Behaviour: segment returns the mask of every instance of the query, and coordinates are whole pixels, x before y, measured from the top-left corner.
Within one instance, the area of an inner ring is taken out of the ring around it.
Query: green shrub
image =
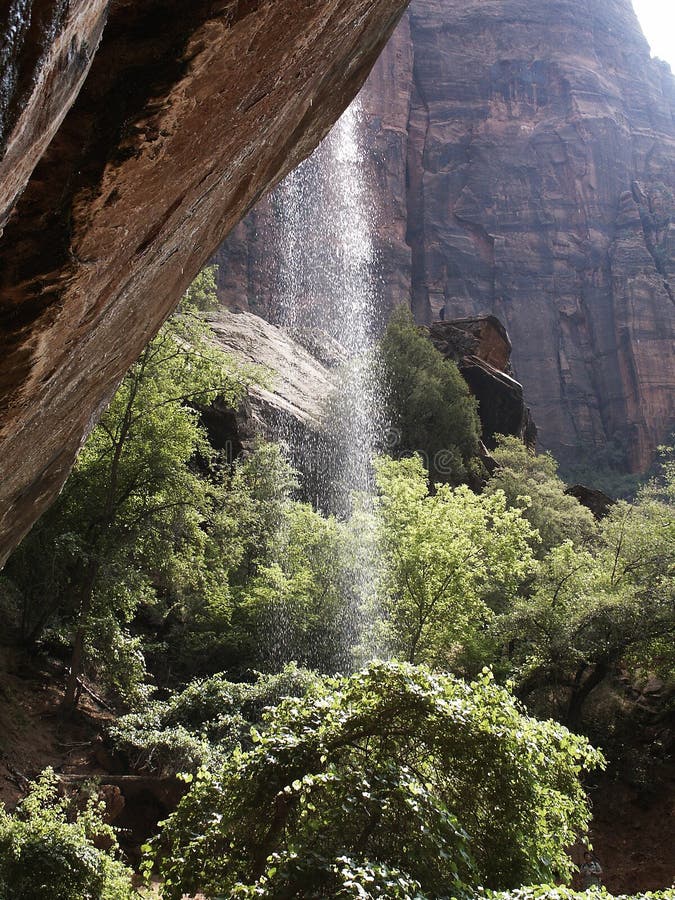
[[[154,702],[142,713],[129,714],[119,719],[108,731],[116,749],[124,754],[134,770],[164,775],[195,771],[201,767],[209,768],[224,761],[237,745],[251,746],[250,731],[252,725],[259,723],[266,708],[277,704],[285,697],[302,697],[317,678],[314,674],[289,663],[279,674],[259,675],[254,683],[232,683],[222,674],[194,681],[166,702]]]
[[[479,891],[475,896],[475,900],[675,900],[675,889],[642,893],[633,896],[623,895],[612,895],[604,889],[592,889],[582,892],[573,890],[564,886],[537,885],[504,892]]]
[[[52,770],[48,769],[32,786],[30,792],[12,815],[0,808],[0,897],[13,900],[123,900],[136,896],[131,886],[131,873],[117,857],[117,845],[114,830],[102,821],[100,805],[91,799],[79,814],[71,801],[58,797],[57,780]],[[97,847],[102,843],[112,848],[106,852]]]
[[[425,459],[431,480],[457,483],[466,478],[469,463],[477,453],[480,431],[476,400],[472,396],[455,363],[443,357],[433,345],[422,329],[416,325],[410,311],[402,306],[394,311],[381,344],[381,355],[388,396],[389,420],[398,444],[389,448],[393,456],[406,456],[417,453]]]
[[[603,762],[586,741],[553,722],[540,722],[525,716],[507,691],[497,686],[487,671],[473,684],[406,664],[375,663],[352,676],[317,684],[304,699],[287,699],[264,717],[264,731],[253,734],[255,745],[247,752],[236,750],[217,774],[199,773],[192,789],[166,823],[162,838],[166,854],[159,863],[168,899],[201,891],[210,896],[316,897],[389,896],[469,897],[478,883],[500,888],[571,874],[572,864],[563,849],[584,833],[589,816],[578,774]],[[389,877],[397,881],[402,891],[388,894],[382,884]],[[357,887],[372,878],[379,892],[365,893]]]

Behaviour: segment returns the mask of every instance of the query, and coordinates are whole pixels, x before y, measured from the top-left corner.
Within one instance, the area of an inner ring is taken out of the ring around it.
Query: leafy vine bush
[[[600,753],[558,724],[528,718],[507,691],[497,685],[487,670],[471,684],[409,664],[376,662],[352,676],[315,683],[303,699],[287,699],[263,716],[263,728],[252,732],[253,748],[235,751],[217,772],[200,771],[192,788],[165,825],[158,865],[168,899],[201,891],[208,896],[288,898],[349,897],[471,897],[479,883],[496,889],[571,875],[572,865],[563,848],[585,833],[589,816],[579,774],[604,763]]]
[[[201,767],[211,767],[222,763],[237,745],[251,746],[250,727],[260,722],[265,709],[278,703],[285,697],[302,697],[318,678],[311,672],[289,663],[280,673],[272,675],[258,674],[254,683],[238,683],[229,681],[223,674],[196,680],[166,701],[154,701],[143,712],[130,714],[121,718],[108,730],[113,744],[127,759],[134,770],[159,775],[194,772]]]
[[[52,770],[47,769],[32,786],[30,792],[13,815],[0,807],[0,897],[15,900],[121,900],[137,896],[131,885],[131,873],[117,857],[117,844],[114,830],[103,822],[101,805],[91,799],[82,811],[73,810],[72,802],[58,796],[57,780]],[[109,850],[98,849],[101,844],[108,846]]]

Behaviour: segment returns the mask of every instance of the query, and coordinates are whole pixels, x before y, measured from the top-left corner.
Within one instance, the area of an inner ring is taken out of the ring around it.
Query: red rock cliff
[[[0,228],[5,225],[0,244],[0,563],[58,491],[86,434],[122,376],[174,306],[187,284],[236,222],[262,194],[313,149],[359,89],[400,16],[406,0],[111,0],[23,0],[4,4],[0,14]]]
[[[514,345],[513,364],[539,427],[540,443],[567,462],[623,457],[625,467],[634,472],[648,467],[656,447],[675,426],[675,305],[675,237],[669,235],[670,218],[675,214],[675,81],[667,65],[652,59],[629,0],[414,0],[362,92],[370,159],[366,176],[375,187],[382,275],[391,303],[409,299],[420,322],[494,313],[506,324]],[[246,294],[269,306],[266,283],[250,284],[251,273],[266,272],[265,206],[235,232],[223,256],[223,294],[240,301]]]

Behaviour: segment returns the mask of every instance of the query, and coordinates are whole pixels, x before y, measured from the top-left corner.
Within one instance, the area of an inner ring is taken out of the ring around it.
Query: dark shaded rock
[[[524,401],[522,386],[511,375],[510,357],[512,348],[509,337],[502,323],[494,315],[431,323],[429,327],[429,338],[442,355],[456,362],[473,395],[478,399],[483,442],[488,449],[495,449],[495,435],[501,434],[516,436],[534,450],[536,444],[537,430],[529,410]]]
[[[92,60],[106,5],[93,1],[27,0],[23,7],[54,27],[18,38],[4,19],[1,79],[14,78],[3,115],[2,159],[10,165],[0,186],[3,210],[26,184],[6,223],[0,247],[0,563],[56,495],[67,475],[80,445],[125,372],[173,308],[189,282],[236,222],[262,195],[317,145],[360,87],[406,5],[402,0],[286,0],[282,4],[251,0],[113,0],[101,41]],[[20,172],[11,162],[21,156]],[[75,93],[76,100],[58,125]]]
[[[522,386],[510,376],[478,358],[469,356],[463,359],[459,365],[459,370],[466,381],[472,393],[479,400],[479,416],[482,428],[482,439],[488,448],[493,449],[496,445],[495,436],[499,434],[518,436],[532,450],[536,444],[536,428],[530,415],[530,411],[524,404]]]
[[[8,2],[0,13],[0,186],[0,235],[18,194],[23,190],[34,168],[78,94],[95,54],[107,17],[109,0],[29,0],[25,2]]]
[[[576,484],[566,488],[565,493],[574,497],[584,506],[588,508],[598,520],[604,518],[609,512],[611,507],[616,501],[600,490],[592,488],[582,484]]]

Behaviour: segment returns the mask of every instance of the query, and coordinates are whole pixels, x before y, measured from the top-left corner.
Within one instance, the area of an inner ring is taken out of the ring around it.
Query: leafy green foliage
[[[183,684],[192,678],[227,669],[242,675],[252,667],[263,668],[263,663],[258,648],[264,637],[255,632],[257,623],[247,612],[248,591],[261,571],[275,562],[286,539],[288,517],[293,507],[290,495],[295,485],[295,476],[277,445],[260,443],[231,466],[224,468],[218,477],[218,519],[208,531],[215,558],[209,561],[214,576],[220,578],[218,594],[211,593],[207,581],[202,592],[195,597],[174,598],[171,605],[163,604],[159,611],[162,617],[160,639],[146,639],[145,646],[149,663],[164,683]]]
[[[675,596],[672,588],[675,575],[675,516],[671,499],[675,481],[672,468],[665,468],[663,478],[643,488],[634,504],[616,503],[600,526],[598,542],[589,550],[581,550],[569,541],[553,549],[545,558],[529,595],[517,601],[501,623],[521,690],[525,694],[542,685],[551,684],[567,687],[567,707],[556,711],[559,716],[579,727],[583,705],[590,694],[620,662],[662,671],[667,676],[674,672],[673,637],[675,633]]]
[[[524,510],[524,515],[538,532],[541,540],[539,547],[540,555],[566,540],[571,540],[576,544],[582,544],[593,539],[596,532],[596,524],[592,513],[575,498],[565,494],[565,485],[557,474],[557,464],[551,455],[547,453],[534,455],[518,438],[498,435],[496,448],[493,455],[499,466],[489,481],[485,491],[488,495],[502,490],[510,506],[521,506]]]
[[[385,644],[395,653],[414,663],[426,662],[447,667],[462,646],[479,639],[492,620],[494,609],[501,609],[514,599],[520,585],[533,571],[534,559],[529,544],[535,542],[536,534],[519,509],[507,507],[504,495],[499,491],[479,496],[464,486],[454,489],[446,485],[437,485],[435,493],[429,493],[426,472],[419,457],[398,461],[383,458],[377,463],[378,497],[376,511],[382,539],[384,584],[379,604],[384,617]]]
[[[124,755],[134,771],[162,775],[194,772],[201,767],[218,765],[238,746],[250,746],[250,729],[261,721],[265,709],[278,703],[284,698],[304,696],[317,679],[317,675],[293,665],[287,665],[279,673],[272,675],[258,675],[254,683],[234,683],[221,674],[195,681],[166,701],[154,701],[142,712],[132,713],[120,718],[110,727],[109,734],[116,749]]]
[[[73,706],[77,698],[77,679],[87,661],[127,700],[140,699],[136,693],[143,680],[143,663],[138,644],[127,637],[124,631],[141,603],[203,608],[227,620],[231,603],[226,573],[230,559],[222,537],[227,531],[222,485],[200,475],[193,464],[196,453],[208,460],[213,456],[192,404],[208,402],[218,396],[236,404],[254,373],[243,370],[211,345],[207,325],[187,298],[175,316],[165,325],[128,373],[82,450],[63,494],[8,563],[7,574],[22,608],[22,629],[26,637],[35,641],[49,623],[72,632],[73,652],[66,703]],[[192,289],[193,295],[208,293],[209,273],[204,273]]]
[[[247,586],[238,615],[246,621],[246,631],[253,639],[250,654],[256,665],[278,667],[292,660],[323,672],[333,672],[350,666],[348,647],[356,638],[356,634],[350,635],[353,610],[357,601],[352,589],[356,577],[349,564],[349,528],[333,517],[323,517],[306,504],[289,503],[285,512],[284,530],[281,535],[275,562],[261,568]]]
[[[389,400],[389,422],[399,438],[397,446],[391,449],[398,455],[421,454],[427,462],[431,479],[458,483],[466,477],[468,463],[477,452],[480,430],[476,404],[455,363],[443,358],[416,324],[409,310],[402,306],[394,311],[381,344],[381,355]]]
[[[202,773],[165,826],[161,842],[167,853],[159,860],[167,898],[180,898],[184,892],[236,896],[296,897],[364,896],[357,886],[372,877],[379,883],[379,896],[387,896],[382,879],[398,880],[401,897],[409,887],[436,898],[471,896],[474,884],[503,887],[570,873],[571,864],[563,849],[585,830],[589,818],[578,774],[603,762],[586,741],[554,723],[527,718],[505,690],[497,686],[487,671],[472,685],[405,664],[374,663],[356,675],[315,685],[304,699],[286,700],[265,716],[263,730],[253,732],[254,748],[235,752],[218,773]]]
[[[536,885],[503,892],[480,891],[475,896],[476,900],[596,900],[649,900],[675,900],[675,889],[668,889],[661,891],[647,891],[634,896],[622,895],[612,895],[604,889],[596,889],[589,891],[576,891],[565,886],[553,885]]]
[[[113,829],[102,821],[102,809],[92,799],[79,812],[68,799],[58,797],[57,779],[51,770],[46,770],[14,813],[10,814],[0,807],[0,896],[17,900],[123,900],[137,896],[131,885],[131,873],[118,858],[116,838]],[[111,849],[99,850],[102,841]]]

